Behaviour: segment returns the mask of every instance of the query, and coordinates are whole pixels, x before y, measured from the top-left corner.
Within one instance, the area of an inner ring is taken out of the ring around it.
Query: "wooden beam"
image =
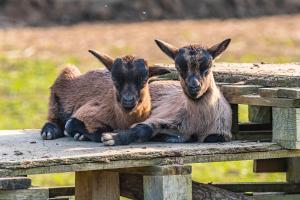
[[[167,200],[171,199],[186,200],[192,200],[192,179],[190,174],[188,175],[177,175],[155,176],[143,176],[143,182],[144,200]]]
[[[260,88],[258,89],[258,93],[261,97],[270,98],[276,98],[278,97],[278,93],[277,95],[279,88],[277,87],[273,87],[269,88]]]
[[[85,172],[75,172],[75,196],[76,200],[119,200],[120,196],[119,185],[119,176],[118,172],[98,171],[89,171]]]
[[[223,189],[220,188],[210,184],[203,184],[195,182],[192,182],[192,198],[196,200],[211,200],[210,196],[211,197],[215,197],[212,199],[221,200],[226,199],[235,200],[239,200],[248,199],[246,196]],[[141,175],[127,174],[120,174],[120,186],[121,196],[123,196],[131,199],[138,200],[144,199],[143,186],[143,176]]]
[[[231,131],[233,135],[233,139],[237,139],[236,135],[239,133],[239,119],[238,104],[231,104],[232,114],[232,124]]]
[[[241,82],[248,85],[261,85],[265,87],[300,87],[300,65],[291,63],[279,64],[270,64],[248,63],[215,63],[213,69],[214,76],[216,81],[218,82],[237,83]],[[167,78],[171,77],[178,80],[178,76],[176,71],[174,65],[157,64],[157,66],[161,66],[168,67],[172,72],[171,74],[167,74],[160,77]]]
[[[254,160],[253,167],[253,171],[256,173],[267,173],[282,172],[286,172],[287,170],[287,159],[285,158],[280,158],[276,159],[266,159]]]
[[[258,183],[216,183],[212,184],[213,186],[234,192],[238,193],[253,192],[261,193],[272,192],[278,192],[290,194],[294,194],[300,193],[300,184],[298,183],[278,182],[262,182]]]
[[[293,183],[300,183],[300,168],[299,170],[300,162],[300,157],[296,157],[298,158],[288,158],[287,161],[287,171],[286,178],[288,182]]]
[[[300,99],[300,88],[280,88],[277,93],[278,95],[278,97],[283,98],[296,99]]]
[[[10,190],[0,190],[0,199],[3,200],[47,200],[49,197],[49,192],[47,188],[30,188],[28,189]]]
[[[255,85],[233,85],[225,84],[220,87],[220,89],[223,93],[225,95],[243,95],[258,94],[258,89],[262,87],[263,86]]]
[[[226,95],[227,94],[224,95],[229,103],[234,104],[244,104],[261,106],[280,107],[286,107],[284,108],[295,107],[300,107],[300,101],[299,99],[295,99],[275,98],[264,98],[258,95]]]
[[[168,165],[164,166],[158,166],[142,167],[126,168],[116,169],[112,171],[116,171],[120,173],[134,174],[149,175],[147,176],[154,175],[158,176],[169,175],[184,175],[191,174],[192,168],[191,166],[187,165],[184,166],[180,165]]]
[[[0,190],[8,190],[25,189],[29,189],[27,188],[31,187],[31,179],[26,177],[11,177],[7,178],[0,178]]]
[[[66,187],[66,186],[62,187],[50,187],[49,190],[49,197],[52,198],[62,196],[74,196],[75,194],[75,188],[71,186]]]
[[[278,143],[285,148],[290,149],[300,149],[300,108],[278,108],[274,107],[273,109],[272,107],[273,117],[273,141]]]

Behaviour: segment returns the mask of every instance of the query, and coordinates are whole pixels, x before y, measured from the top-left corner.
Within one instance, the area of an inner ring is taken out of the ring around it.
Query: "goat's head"
[[[228,46],[231,40],[227,39],[209,48],[206,48],[200,45],[191,45],[185,46],[181,48],[177,48],[167,43],[160,40],[155,40],[156,43],[161,50],[167,55],[175,61],[175,66],[179,73],[181,85],[185,94],[190,98],[195,100],[200,98],[207,90],[210,87],[211,79],[213,79],[212,70],[213,60],[223,52]]]
[[[130,112],[134,111],[138,104],[142,102],[148,92],[148,88],[149,70],[147,63],[144,59],[136,58],[133,56],[127,56],[120,58],[113,59],[106,55],[100,54],[94,51],[90,50],[88,51],[94,55],[94,56],[100,60],[111,73],[112,79],[114,84],[116,99],[121,108],[126,112]]]

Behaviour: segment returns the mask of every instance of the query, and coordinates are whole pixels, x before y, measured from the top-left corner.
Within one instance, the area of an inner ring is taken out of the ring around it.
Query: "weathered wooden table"
[[[232,106],[233,112],[233,123],[232,130],[235,141],[229,143],[211,144],[188,143],[184,144],[148,143],[117,147],[105,147],[101,144],[89,142],[77,142],[69,138],[63,138],[51,141],[43,141],[40,137],[38,130],[28,130],[0,131],[0,177],[10,177],[0,179],[0,199],[64,199],[60,196],[71,196],[75,194],[77,200],[119,199],[120,195],[135,199],[155,200],[168,199],[224,199],[246,199],[251,198],[236,193],[251,192],[262,194],[253,196],[256,199],[300,199],[300,83],[300,65],[296,64],[273,65],[267,64],[223,64],[215,66],[215,77],[222,91]],[[280,183],[261,183],[223,184],[205,185],[192,182],[190,163],[228,161],[234,160],[254,160],[254,172],[286,172],[288,181]],[[75,172],[75,187],[51,188],[43,188],[31,187],[29,178],[10,178],[32,174],[44,174],[57,172]],[[249,104],[249,123],[238,123],[238,104]],[[163,76],[157,79],[176,78],[176,73],[169,77]],[[208,192],[210,196],[205,196]]]

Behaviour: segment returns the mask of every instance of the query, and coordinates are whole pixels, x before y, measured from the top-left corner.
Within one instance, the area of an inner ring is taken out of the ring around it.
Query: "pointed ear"
[[[210,54],[212,55],[213,59],[214,59],[220,55],[223,51],[225,51],[229,44],[230,44],[231,40],[232,39],[227,39],[223,41],[222,42],[217,44],[213,46],[208,49],[207,49]]]
[[[159,48],[167,55],[174,60],[178,52],[178,48],[173,46],[173,45],[167,43],[163,41],[156,39],[155,40],[155,41]]]
[[[108,56],[109,55],[101,54],[97,53],[97,52],[92,50],[88,50],[91,54],[95,56],[101,63],[103,63],[108,70],[111,71],[112,66],[114,62],[114,59]]]

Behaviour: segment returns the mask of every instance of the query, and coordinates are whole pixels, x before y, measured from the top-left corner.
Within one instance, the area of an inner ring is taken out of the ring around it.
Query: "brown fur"
[[[164,81],[154,82],[150,84],[150,90],[152,102],[152,111],[150,117],[143,122],[132,125],[131,129],[117,133],[109,133],[103,134],[102,140],[106,145],[127,144],[134,141],[145,141],[158,134],[167,134],[180,137],[171,138],[170,142],[185,142],[191,139],[192,136],[196,136],[199,142],[203,142],[209,135],[216,135],[223,136],[224,141],[228,141],[232,138],[231,131],[231,109],[229,104],[216,86],[211,68],[213,59],[224,51],[231,40],[226,40],[221,43],[216,45],[209,49],[205,49],[200,45],[191,45],[179,49],[161,41],[157,41],[158,46],[170,57],[175,60],[176,67],[179,72],[180,82],[172,81]],[[198,84],[196,92],[188,89],[194,83]],[[126,138],[126,134],[134,135]],[[194,81],[192,84],[191,79]]]
[[[104,71],[98,70],[91,71],[85,74],[81,75],[78,69],[74,66],[69,66],[63,70],[51,88],[51,94],[50,98],[48,120],[55,123],[57,116],[62,115],[58,112],[57,103],[54,99],[54,95],[59,98],[59,102],[65,113],[70,115],[84,122],[86,127],[89,132],[92,132],[103,125],[107,125],[114,129],[123,129],[127,128],[134,123],[143,121],[149,116],[151,108],[150,97],[148,90],[148,83],[142,90],[142,99],[134,111],[127,113],[123,111],[115,100],[115,89],[112,82],[110,72],[105,70]]]

